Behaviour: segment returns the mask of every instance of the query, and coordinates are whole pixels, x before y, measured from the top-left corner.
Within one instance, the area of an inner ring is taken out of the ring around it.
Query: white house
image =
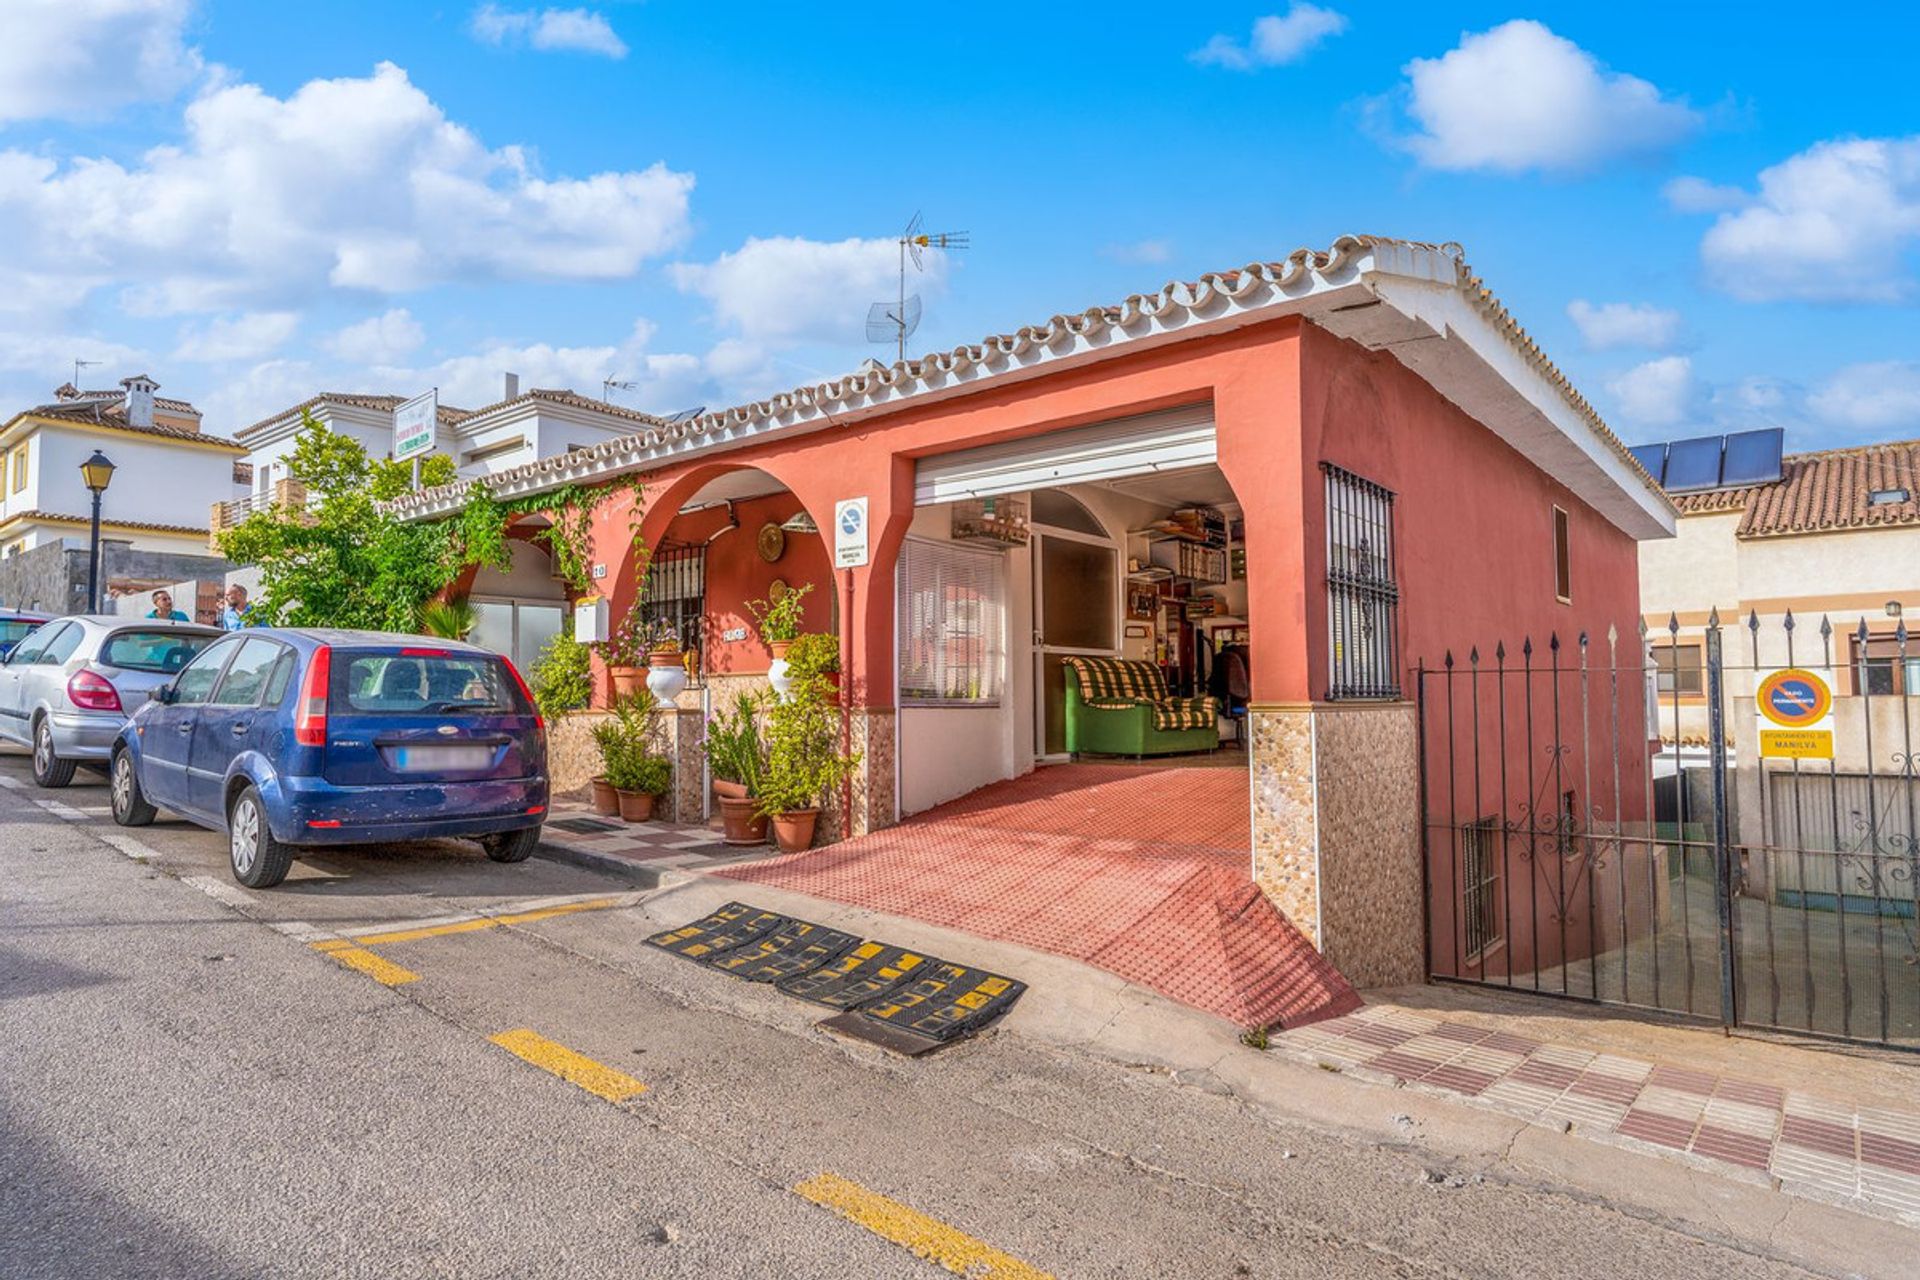
[[[0,491],[0,554],[15,555],[56,541],[84,547],[90,536],[91,494],[82,483],[80,467],[97,449],[117,467],[102,503],[102,537],[127,541],[137,550],[204,555],[208,544],[207,502],[244,491],[246,446],[201,431],[201,413],[190,403],[155,396],[158,384],[144,374],[123,380],[118,390],[81,391],[69,384],[57,389],[53,402],[22,410],[0,428],[0,455],[6,469]]]

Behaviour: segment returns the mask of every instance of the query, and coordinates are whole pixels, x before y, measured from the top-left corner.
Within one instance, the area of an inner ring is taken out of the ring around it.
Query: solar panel
[[[1672,492],[1715,488],[1720,484],[1723,437],[1710,436],[1674,441],[1668,445],[1667,463],[1663,483],[1665,488]]]
[[[1721,483],[1726,486],[1769,483],[1779,480],[1782,475],[1783,428],[1770,428],[1737,433],[1726,437]]]
[[[1661,482],[1666,461],[1667,445],[1663,442],[1630,447],[1629,451],[1646,469],[1656,483]]]

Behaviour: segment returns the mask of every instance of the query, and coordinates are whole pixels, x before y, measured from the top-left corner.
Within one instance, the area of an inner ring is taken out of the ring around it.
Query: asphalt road
[[[1584,1198],[1436,1169],[1415,1150],[1374,1146],[1312,1127],[1279,1125],[1226,1097],[1000,1033],[918,1060],[897,1059],[818,1031],[801,1006],[648,949],[632,885],[554,862],[498,867],[460,844],[341,853],[300,865],[282,889],[254,892],[230,884],[221,838],[173,821],[125,834],[105,815],[105,788],[87,774],[65,793],[35,792],[20,756],[0,757],[0,1277],[478,1276],[925,1277],[941,1274],[916,1248],[964,1274],[1063,1277],[1792,1276],[1809,1272]],[[536,1048],[529,1062],[492,1038],[531,1031]],[[341,944],[376,926],[389,940]]]

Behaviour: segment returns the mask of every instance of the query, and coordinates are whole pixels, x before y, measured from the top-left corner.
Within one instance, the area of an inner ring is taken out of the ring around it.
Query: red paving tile
[[[1783,1117],[1779,1140],[1784,1145],[1800,1147],[1850,1159],[1856,1156],[1856,1134],[1851,1127],[1789,1113]]]
[[[1767,1169],[1770,1160],[1772,1144],[1769,1138],[1747,1134],[1702,1122],[1691,1149],[1694,1154],[1707,1156],[1755,1169]]]
[[[1616,1127],[1616,1132],[1645,1141],[1681,1150],[1687,1150],[1695,1126],[1693,1121],[1680,1120],[1653,1112],[1631,1109]]]
[[[882,832],[814,851],[727,868],[717,874],[908,917],[1085,961],[1243,1026],[1294,1026],[1348,1012],[1361,1004],[1350,986],[1250,882],[1246,774],[1237,769],[1063,764],[981,790]]]
[[[1920,1143],[1873,1132],[1863,1129],[1860,1134],[1860,1160],[1883,1167],[1920,1176]]]

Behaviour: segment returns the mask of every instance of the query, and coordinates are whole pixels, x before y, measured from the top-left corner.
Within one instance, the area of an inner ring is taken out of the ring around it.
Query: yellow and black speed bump
[[[704,963],[745,981],[769,983],[809,973],[841,957],[861,941],[858,936],[807,922],[788,918],[774,928],[742,946],[704,957]]]
[[[945,1041],[970,1033],[1005,1013],[1026,990],[1026,984],[982,970],[941,961],[932,961],[912,980],[891,993],[858,1009],[861,1016],[898,1030]]]
[[[686,926],[655,935],[647,940],[652,945],[690,959],[701,960],[754,942],[789,921],[781,914],[759,910],[740,902],[730,902],[709,916]]]
[[[922,966],[933,962],[922,955],[868,940],[837,959],[810,972],[785,979],[777,984],[779,990],[800,999],[838,1010],[848,1010],[865,1002],[888,994],[911,979]]]

